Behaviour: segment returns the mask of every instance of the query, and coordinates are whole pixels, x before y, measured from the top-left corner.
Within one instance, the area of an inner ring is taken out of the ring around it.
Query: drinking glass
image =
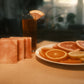
[[[22,22],[23,36],[26,37],[32,37],[32,51],[35,51],[36,50],[37,36],[37,21],[33,19],[33,17],[28,13],[24,13],[22,17]]]

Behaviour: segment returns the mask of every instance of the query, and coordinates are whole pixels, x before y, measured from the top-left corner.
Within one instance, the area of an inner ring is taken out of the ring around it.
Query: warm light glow
[[[44,0],[44,2],[50,2],[52,0]]]
[[[77,5],[78,0],[58,0],[59,3],[71,5]]]

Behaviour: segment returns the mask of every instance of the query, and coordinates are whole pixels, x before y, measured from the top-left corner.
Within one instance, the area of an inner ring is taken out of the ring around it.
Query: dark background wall
[[[21,25],[22,27],[21,23],[22,19],[22,15],[25,10],[29,11],[30,10],[37,9],[37,6],[38,8],[41,4],[42,6],[43,0],[0,0],[0,37],[8,36],[12,35],[17,36],[21,36],[22,34],[22,29]]]

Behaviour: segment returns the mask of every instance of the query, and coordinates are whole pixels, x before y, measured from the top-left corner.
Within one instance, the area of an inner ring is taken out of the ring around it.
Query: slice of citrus
[[[84,41],[83,40],[79,40],[75,42],[77,43],[76,44],[83,50],[84,50]]]
[[[58,43],[58,45],[57,46],[62,49],[69,52],[72,51],[76,50],[80,50],[81,49],[77,46],[76,42],[72,41],[66,41]]]
[[[81,61],[84,62],[84,58],[80,58]]]
[[[32,10],[29,12],[31,16],[32,16],[34,20],[38,20],[39,19],[45,15],[42,11],[36,10]]]
[[[42,57],[46,58],[45,53],[52,48],[45,48],[47,47],[43,48],[39,51],[39,53]]]
[[[53,48],[58,49],[60,48],[57,46],[57,42],[53,47]]]
[[[67,57],[67,52],[64,51],[59,49],[52,49],[48,50],[45,54],[47,58],[51,60],[55,60],[58,61],[63,59]]]
[[[84,58],[84,51],[72,51],[74,52],[69,52],[68,54],[71,58],[76,59]]]

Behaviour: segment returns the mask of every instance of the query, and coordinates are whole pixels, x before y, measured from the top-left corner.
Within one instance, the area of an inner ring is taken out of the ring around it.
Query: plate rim
[[[47,45],[42,46],[38,48],[37,48],[35,52],[35,56],[47,62],[54,63],[54,64],[67,65],[84,65],[84,63],[76,63],[78,64],[73,63],[69,64],[71,63],[64,63],[52,61],[42,57],[43,56],[40,56],[39,52],[42,48],[47,47],[51,48],[49,47],[53,48],[51,47],[55,45],[56,44],[49,44]]]

